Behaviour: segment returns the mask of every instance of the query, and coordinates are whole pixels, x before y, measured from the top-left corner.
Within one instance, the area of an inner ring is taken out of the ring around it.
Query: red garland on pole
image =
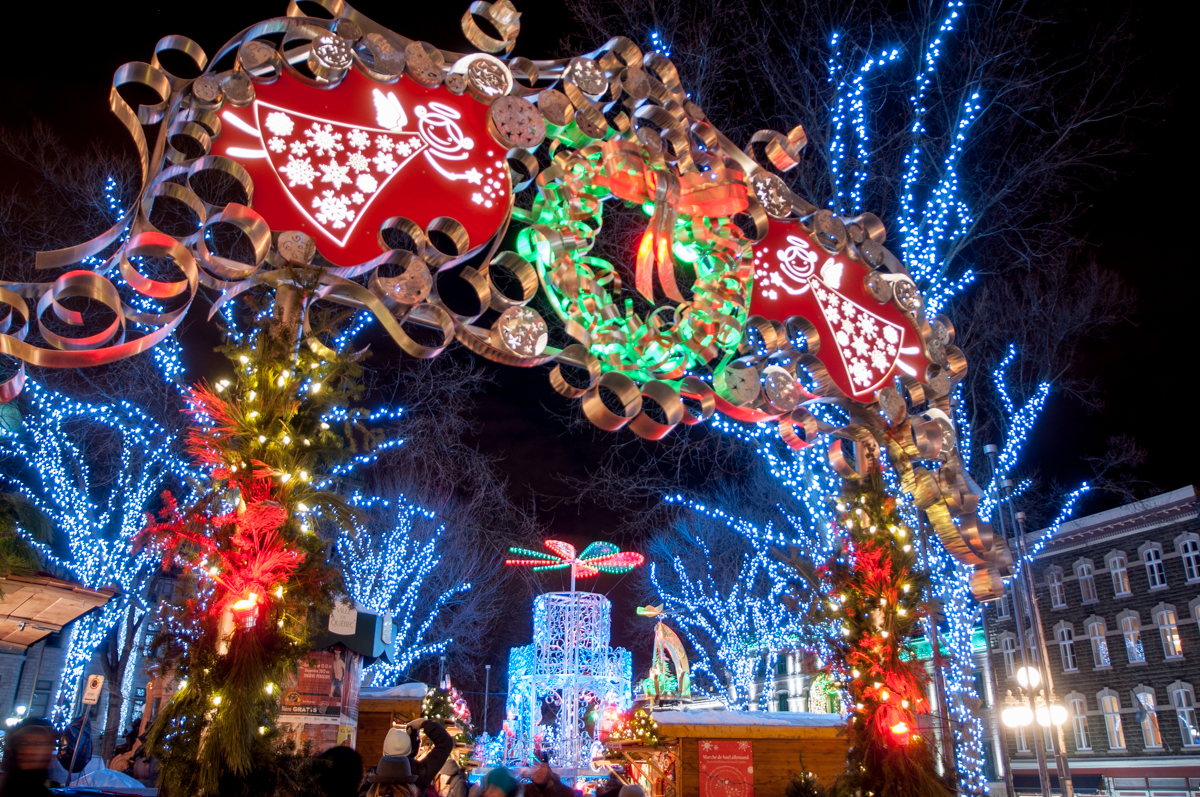
[[[933,746],[918,732],[917,715],[929,713],[924,665],[911,653],[910,641],[924,634],[919,623],[929,615],[925,599],[928,577],[918,570],[911,531],[905,527],[894,498],[887,495],[878,476],[850,486],[838,506],[838,547],[832,559],[818,569],[824,597],[820,613],[834,624],[833,657],[828,666],[833,680],[843,685],[851,703],[847,733],[849,740],[847,771],[835,784],[834,794],[864,797],[944,797],[951,790],[935,775]]]

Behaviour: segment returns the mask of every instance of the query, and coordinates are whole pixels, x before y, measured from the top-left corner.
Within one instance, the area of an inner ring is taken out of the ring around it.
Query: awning
[[[1105,776],[1097,774],[1072,775],[1071,779],[1076,794],[1100,794],[1106,792],[1103,782]],[[1014,790],[1026,794],[1041,794],[1040,776],[1036,774],[1013,774],[1013,780]],[[1058,775],[1050,774],[1051,793],[1061,793]]]
[[[0,645],[21,649],[26,648],[54,632],[58,632],[77,618],[107,603],[116,592],[112,589],[92,590],[76,583],[38,574],[34,576],[9,575],[0,579]]]

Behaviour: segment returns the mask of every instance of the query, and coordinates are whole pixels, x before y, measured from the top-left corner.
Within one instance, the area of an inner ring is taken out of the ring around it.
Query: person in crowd
[[[450,756],[439,772],[435,784],[439,797],[468,797],[468,783],[457,762]]]
[[[367,773],[366,780],[370,785],[365,797],[420,797],[421,793],[415,785],[417,779],[410,766],[411,760],[405,755],[389,755],[385,753],[376,765]]]
[[[631,784],[621,787],[619,793],[619,797],[647,797],[644,790],[639,784]]]
[[[496,767],[489,771],[481,782],[472,788],[469,793],[469,797],[521,797],[521,784],[505,767]]]
[[[336,746],[325,751],[314,761],[317,784],[323,797],[356,797],[359,785],[363,779],[363,764],[361,756],[352,748],[344,746]]]
[[[7,736],[0,780],[0,797],[47,797],[51,794],[46,785],[49,765],[54,752],[56,736],[54,729],[41,725],[27,725],[16,729]]]
[[[442,725],[429,718],[417,718],[403,728],[392,728],[386,736],[384,742],[383,757],[373,771],[377,772],[387,758],[403,758],[407,760],[408,773],[415,779],[411,782],[415,787],[414,797],[419,797],[425,793],[449,758],[454,748],[454,741]],[[415,754],[420,748],[420,735],[425,734],[426,740],[433,746],[419,757]],[[395,769],[394,764],[389,764],[390,768]]]
[[[547,762],[543,760],[530,774],[530,783],[524,787],[525,797],[575,797],[575,791],[563,783],[559,775],[552,770]],[[625,796],[622,789],[621,797]]]

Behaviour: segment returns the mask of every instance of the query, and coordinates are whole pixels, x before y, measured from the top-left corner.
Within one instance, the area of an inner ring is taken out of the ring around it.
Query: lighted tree
[[[392,686],[415,665],[428,658],[444,653],[454,640],[453,636],[447,636],[445,618],[473,587],[468,580],[439,591],[437,584],[445,580],[444,573],[434,575],[442,563],[444,551],[438,547],[446,528],[442,524],[424,534],[417,534],[413,520],[431,521],[434,514],[416,506],[399,493],[388,499],[355,493],[349,503],[366,517],[355,517],[351,527],[343,529],[337,537],[336,547],[349,596],[368,611],[393,617],[393,637],[396,659],[392,662],[380,660],[368,667],[367,676],[374,686]],[[450,562],[446,565],[461,573],[458,563]]]
[[[81,678],[90,660],[109,636],[120,649],[130,645],[146,612],[145,590],[156,569],[156,558],[136,540],[157,494],[166,487],[177,489],[192,474],[186,460],[180,456],[181,440],[129,402],[102,404],[76,401],[29,379],[22,401],[26,409],[20,431],[0,430],[0,479],[51,522],[58,533],[56,542],[33,541],[44,560],[89,588],[117,587],[117,594],[100,611],[87,615],[73,626],[54,712],[55,720],[64,721],[72,715]],[[119,656],[107,676],[120,685],[109,692],[107,728],[114,742],[130,687],[128,657]]]
[[[778,652],[815,645],[820,628],[803,621],[803,613],[795,611],[784,598],[791,594],[790,574],[771,553],[772,544],[783,544],[786,538],[775,534],[772,522],[761,527],[699,502],[678,499],[689,511],[669,530],[656,535],[650,542],[652,562],[648,578],[655,594],[689,642],[695,654],[690,660],[695,692],[715,697],[733,708],[746,710],[755,697],[758,708],[765,710],[771,697],[766,690],[753,694],[760,667],[765,658],[767,683],[773,682]]]

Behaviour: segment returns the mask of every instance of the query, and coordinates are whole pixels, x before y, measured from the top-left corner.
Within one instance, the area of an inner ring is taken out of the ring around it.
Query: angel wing
[[[385,96],[379,89],[373,89],[373,98],[376,111],[376,118],[378,127],[389,130],[400,130],[407,124],[407,117],[404,110],[396,96],[390,92]]]

